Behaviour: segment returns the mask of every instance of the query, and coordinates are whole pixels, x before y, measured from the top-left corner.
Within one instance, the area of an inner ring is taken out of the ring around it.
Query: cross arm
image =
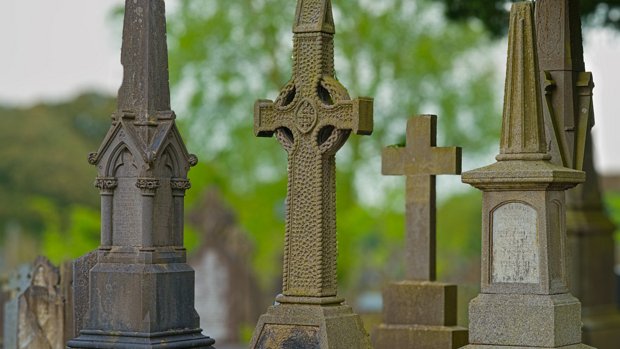
[[[382,175],[405,175],[406,159],[404,152],[406,151],[405,148],[397,146],[391,146],[383,149],[382,154]]]
[[[324,117],[321,119],[319,127],[330,125],[343,130],[350,130],[354,133],[360,135],[370,135],[373,131],[373,98],[361,97],[357,99],[340,102],[334,105],[323,107],[323,113]]]
[[[285,128],[292,129],[292,113],[289,111],[277,111],[272,100],[259,100],[255,102],[254,111],[254,132],[257,137],[272,137],[276,129],[284,127]]]

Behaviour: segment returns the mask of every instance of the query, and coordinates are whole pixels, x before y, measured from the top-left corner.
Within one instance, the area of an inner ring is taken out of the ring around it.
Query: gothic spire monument
[[[89,162],[97,168],[98,174],[95,184],[101,195],[101,245],[98,250],[97,264],[90,270],[88,320],[77,338],[69,341],[68,348],[211,348],[214,340],[202,335],[197,314],[194,308],[194,272],[186,262],[186,251],[183,245],[183,225],[184,195],[190,184],[187,178],[188,171],[198,160],[188,153],[175,123],[175,115],[170,106],[165,10],[164,0],[126,0],[121,63],[124,68],[124,78],[118,97],[118,110],[112,117],[112,125],[99,150],[89,156]]]
[[[330,0],[298,0],[294,28],[293,77],[283,88],[275,102],[265,100],[257,101],[254,112],[256,136],[269,137],[274,135],[288,154],[288,184],[283,281],[283,293],[276,298],[276,303],[260,318],[251,343],[253,349],[321,348],[326,349],[370,348],[370,341],[359,318],[337,293],[337,279],[336,270],[337,254],[335,188],[335,154],[344,144],[351,133],[368,135],[373,131],[372,100],[368,98],[351,100],[347,91],[335,77],[334,58],[334,38],[335,30]]]
[[[482,218],[482,265],[481,292],[469,305],[470,328],[468,349],[489,349],[502,347],[519,348],[553,348],[574,349],[591,348],[581,342],[581,306],[577,298],[571,295],[568,288],[569,277],[567,267],[565,191],[585,181],[584,172],[554,164],[548,151],[543,116],[533,2],[513,3],[510,21],[508,57],[500,151],[495,164],[462,174],[463,181],[483,191]]]
[[[537,0],[536,5],[536,15],[541,86],[545,93],[543,101],[548,142],[552,155],[551,161],[559,165],[585,171],[587,176],[584,184],[568,191],[566,196],[568,245],[571,257],[568,265],[571,293],[581,300],[582,305],[584,342],[600,349],[616,349],[620,340],[620,312],[617,308],[614,295],[614,238],[615,226],[605,211],[594,161],[591,130],[594,124],[592,93],[594,85],[592,74],[586,71],[584,62],[579,0]]]

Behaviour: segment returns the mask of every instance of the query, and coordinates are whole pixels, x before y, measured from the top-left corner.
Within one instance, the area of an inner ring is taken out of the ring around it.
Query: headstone
[[[21,267],[11,279],[10,286],[12,299],[5,306],[4,349],[62,349],[72,334],[73,326],[71,319],[71,304],[68,296],[70,292],[71,276],[64,272],[55,267],[45,257],[39,257],[33,265]]]
[[[186,173],[198,160],[188,153],[175,124],[175,115],[170,107],[165,12],[164,0],[126,0],[121,63],[124,67],[124,79],[118,95],[118,110],[112,117],[112,125],[98,152],[89,155],[89,162],[97,167],[98,177],[95,183],[101,194],[101,244],[98,250],[97,263],[89,272],[88,322],[80,332],[79,336],[68,343],[69,348],[157,348],[161,347],[188,348],[210,348],[215,341],[202,335],[194,305],[194,272],[186,262],[186,251],[183,246],[184,194],[190,186]]]
[[[316,348],[370,348],[370,340],[363,327],[361,319],[337,294],[337,256],[335,186],[335,155],[351,134],[368,134],[372,133],[372,100],[367,98],[351,100],[347,91],[334,76],[334,25],[330,0],[298,0],[294,30],[293,77],[284,87],[275,102],[261,100],[255,104],[255,132],[257,136],[275,136],[288,154],[288,185],[284,258],[283,291],[276,299],[276,303],[260,318],[250,345],[252,349]]]
[[[436,115],[412,117],[407,124],[407,146],[403,148],[391,147],[384,149],[382,156],[383,164],[382,169],[383,175],[406,175],[406,234],[405,249],[406,263],[405,267],[407,280],[389,285],[384,292],[384,321],[372,336],[375,349],[402,348],[436,348],[455,349],[467,344],[467,329],[457,326],[457,286],[436,282],[436,195],[435,176],[442,174],[461,174],[461,149],[456,147],[448,148],[436,148]]]
[[[497,348],[501,346],[519,348],[560,348],[567,349],[590,348],[581,343],[581,305],[568,291],[565,190],[586,180],[583,172],[553,164],[547,150],[543,118],[541,89],[539,84],[534,5],[531,1],[513,4],[511,13],[508,58],[500,152],[495,164],[462,174],[463,181],[483,191],[482,233],[482,269],[481,292],[470,304],[469,312],[470,326],[468,349]]]
[[[602,349],[617,348],[620,341],[620,312],[616,307],[614,292],[614,236],[615,226],[605,211],[599,186],[598,175],[595,168],[590,130],[594,123],[592,97],[593,81],[592,74],[585,71],[582,40],[579,1],[559,0],[538,0],[536,4],[536,15],[542,86],[546,93],[544,101],[547,136],[552,150],[552,163],[585,171],[587,176],[585,183],[566,193],[568,246],[571,257],[569,261],[570,291],[582,302],[583,330],[583,342]]]
[[[210,189],[204,194],[202,199],[189,214],[189,222],[200,237],[201,245],[190,255],[189,263],[198,275],[209,275],[209,278],[200,278],[196,280],[196,308],[200,318],[202,328],[209,328],[211,335],[218,339],[218,347],[243,343],[242,333],[255,324],[262,311],[260,305],[263,298],[252,264],[254,248],[246,232],[241,229],[234,211],[228,207],[216,189]]]

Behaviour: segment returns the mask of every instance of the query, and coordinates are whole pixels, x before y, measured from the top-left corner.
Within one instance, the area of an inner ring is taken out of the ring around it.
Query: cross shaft
[[[372,134],[372,99],[366,98],[351,100],[347,91],[335,78],[333,55],[333,42],[334,30],[330,0],[299,0],[294,31],[293,77],[282,89],[276,101],[260,100],[255,103],[255,132],[256,136],[269,137],[275,135],[288,154],[288,171],[289,179],[287,197],[286,230],[284,258],[283,293],[287,297],[335,297],[337,293],[336,268],[337,251],[335,197],[335,154],[346,141],[351,132],[363,135]]]
[[[461,148],[455,147],[436,147],[436,127],[437,117],[433,115],[425,115],[412,118],[408,121],[406,143],[406,147],[389,147],[384,149],[382,155],[382,174],[387,175],[406,175],[406,217],[405,268],[407,279],[421,281],[436,281],[436,174],[461,174]]]

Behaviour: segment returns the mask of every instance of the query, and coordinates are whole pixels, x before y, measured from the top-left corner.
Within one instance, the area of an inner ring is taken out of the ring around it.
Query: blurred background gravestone
[[[66,343],[74,334],[72,311],[72,299],[71,292],[72,280],[71,263],[65,263],[59,269],[54,266],[45,257],[38,257],[32,265],[25,265],[19,268],[9,281],[9,289],[11,293],[11,299],[5,304],[4,323],[4,348],[19,349],[64,349]]]
[[[201,201],[189,214],[188,222],[198,232],[202,242],[188,260],[197,275],[209,276],[196,278],[195,296],[196,308],[201,320],[201,328],[208,328],[212,337],[217,338],[218,348],[245,343],[263,309],[260,305],[265,298],[258,286],[258,282],[251,265],[254,252],[254,247],[247,235],[240,227],[235,213],[226,205],[217,189],[213,188],[203,193]]]

